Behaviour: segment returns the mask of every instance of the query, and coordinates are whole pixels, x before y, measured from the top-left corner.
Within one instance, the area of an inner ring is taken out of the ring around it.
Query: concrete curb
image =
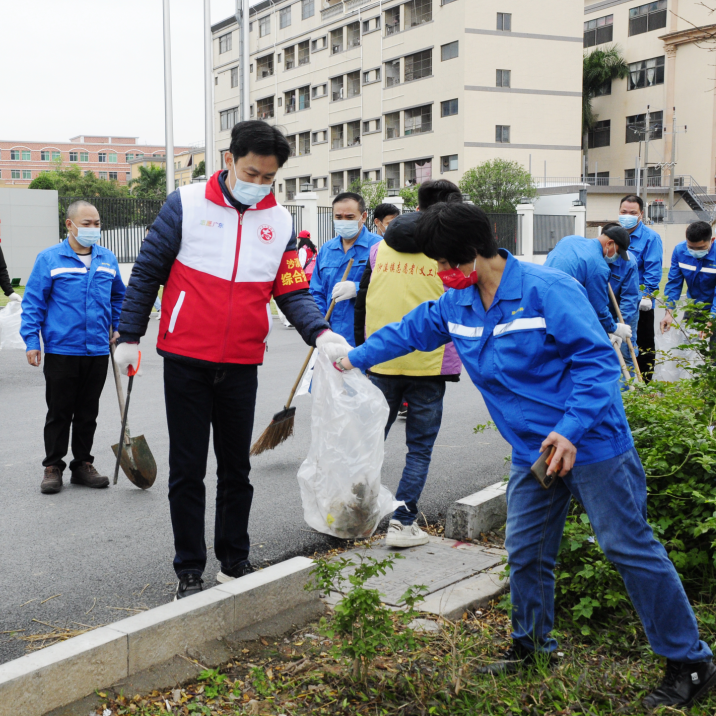
[[[92,694],[94,690],[108,687],[206,643],[272,620],[282,613],[313,615],[322,608],[318,593],[304,590],[314,561],[303,557],[297,557],[225,584],[219,585],[189,598],[167,604],[27,655],[0,666],[0,716],[39,716]],[[312,607],[302,611],[296,607]]]
[[[479,538],[481,533],[485,533],[500,527],[506,523],[507,509],[506,495],[507,483],[499,482],[485,488],[454,503],[449,509],[446,522],[445,535],[449,539],[462,540]]]

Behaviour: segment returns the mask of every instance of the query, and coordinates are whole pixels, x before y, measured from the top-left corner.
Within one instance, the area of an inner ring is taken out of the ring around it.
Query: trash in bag
[[[653,378],[658,381],[673,382],[684,379],[691,379],[693,376],[688,368],[701,363],[702,359],[697,351],[678,349],[679,345],[690,344],[692,332],[672,325],[670,329],[662,334],[657,326],[655,333],[655,346],[657,354]],[[664,354],[668,351],[668,356]]]
[[[5,308],[0,310],[0,349],[17,349],[26,350],[26,346],[20,335],[21,317],[22,312],[21,303],[12,301]]]
[[[307,457],[298,472],[305,522],[318,531],[344,539],[366,538],[372,535],[382,518],[397,507],[390,492],[380,481],[384,450],[384,431],[390,410],[382,393],[358,369],[342,373],[335,369],[325,355],[320,353],[314,366],[312,392],[311,443]]]

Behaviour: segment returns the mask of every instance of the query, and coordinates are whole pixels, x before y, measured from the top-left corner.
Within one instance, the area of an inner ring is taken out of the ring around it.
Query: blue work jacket
[[[620,366],[613,349],[591,308],[583,286],[560,271],[519,261],[503,249],[498,250],[508,261],[491,307],[485,311],[477,286],[447,292],[440,299],[423,303],[397,323],[387,325],[370,336],[365,343],[347,354],[352,364],[362,370],[415,350],[430,351],[452,340],[471,379],[482,394],[497,428],[513,449],[512,462],[529,466],[538,458],[540,444],[551,431],[559,432],[577,447],[576,465],[605,461],[630,449],[633,443],[619,391]]]
[[[44,250],[37,256],[25,289],[22,304],[21,334],[28,350],[40,350],[40,331],[46,353],[83,356],[99,356],[109,354],[109,329],[117,330],[125,291],[116,257],[110,250],[95,244],[92,248],[90,269],[86,268],[65,238],[63,242]]]
[[[369,232],[364,225],[355,242],[348,251],[344,252],[341,237],[335,237],[323,245],[318,252],[310,284],[310,291],[322,314],[325,315],[331,302],[331,297],[334,286],[341,281],[349,260],[353,258],[354,262],[347,280],[355,281],[357,294],[360,280],[369,258],[370,247],[382,240],[379,235]],[[351,345],[355,345],[354,330],[354,318],[355,298],[336,303],[330,322],[332,330],[345,338]]]
[[[616,329],[616,325],[609,308],[610,303],[607,289],[610,273],[608,263],[604,260],[602,245],[598,240],[585,238],[580,236],[570,235],[561,239],[548,255],[544,265],[562,271],[574,278],[585,288],[589,302],[595,310],[598,320],[607,333],[613,333]]]
[[[678,244],[673,250],[671,264],[665,289],[669,307],[673,306],[681,296],[684,280],[687,286],[687,297],[697,302],[707,303],[711,311],[712,315],[716,314],[714,307],[716,291],[716,244],[712,244],[709,252],[703,259],[696,259],[688,253],[686,241]]]
[[[656,232],[640,222],[630,236],[630,245],[629,250],[636,260],[638,269],[638,277],[640,288],[640,298],[652,296],[659,288],[662,279],[663,247],[661,236]],[[652,299],[652,309],[655,303]]]
[[[634,338],[636,334],[636,325],[638,321],[638,307],[640,299],[638,269],[635,258],[629,251],[629,262],[620,257],[613,263],[609,265],[610,273],[609,281],[617,301],[625,323],[633,328]],[[614,319],[618,320],[616,312],[610,304],[610,310]]]

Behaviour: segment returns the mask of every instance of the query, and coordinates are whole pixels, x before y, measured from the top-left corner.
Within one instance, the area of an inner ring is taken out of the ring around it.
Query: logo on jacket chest
[[[276,234],[274,230],[271,226],[267,225],[261,225],[258,229],[258,236],[262,243],[267,244],[271,244],[275,239]]]
[[[215,221],[207,220],[201,220],[199,225],[203,226],[215,228],[219,228],[219,229],[223,228],[223,223]]]

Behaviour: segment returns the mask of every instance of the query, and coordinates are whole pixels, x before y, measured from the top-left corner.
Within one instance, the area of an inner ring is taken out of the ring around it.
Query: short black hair
[[[231,141],[229,149],[235,160],[253,153],[260,156],[275,156],[281,168],[290,156],[290,147],[284,135],[279,128],[272,126],[261,120],[249,120],[235,124],[231,132]]]
[[[394,205],[390,203],[382,203],[376,207],[373,214],[374,218],[381,221],[388,216],[397,216],[401,214],[400,210]]]
[[[341,192],[333,199],[332,206],[339,202],[347,200],[353,200],[358,203],[359,209],[361,214],[366,211],[366,206],[363,197],[359,194],[352,192]]]
[[[633,203],[637,203],[639,206],[640,212],[643,211],[643,200],[639,196],[632,194],[624,196],[621,200],[619,205],[621,209],[622,204],[626,202]]]
[[[710,224],[705,221],[696,221],[688,224],[686,231],[686,240],[693,243],[700,243],[706,241],[710,241],[712,237],[712,229]]]
[[[490,221],[483,210],[473,205],[461,202],[441,202],[432,206],[425,212],[420,211],[420,219],[416,224],[415,237],[418,248],[431,259],[444,259],[454,265],[472,262],[478,255],[485,258],[491,258],[497,255],[498,246],[491,229]]]
[[[420,185],[418,191],[418,205],[421,210],[425,210],[436,203],[453,201],[462,202],[462,193],[457,185],[447,180],[429,180]]]

